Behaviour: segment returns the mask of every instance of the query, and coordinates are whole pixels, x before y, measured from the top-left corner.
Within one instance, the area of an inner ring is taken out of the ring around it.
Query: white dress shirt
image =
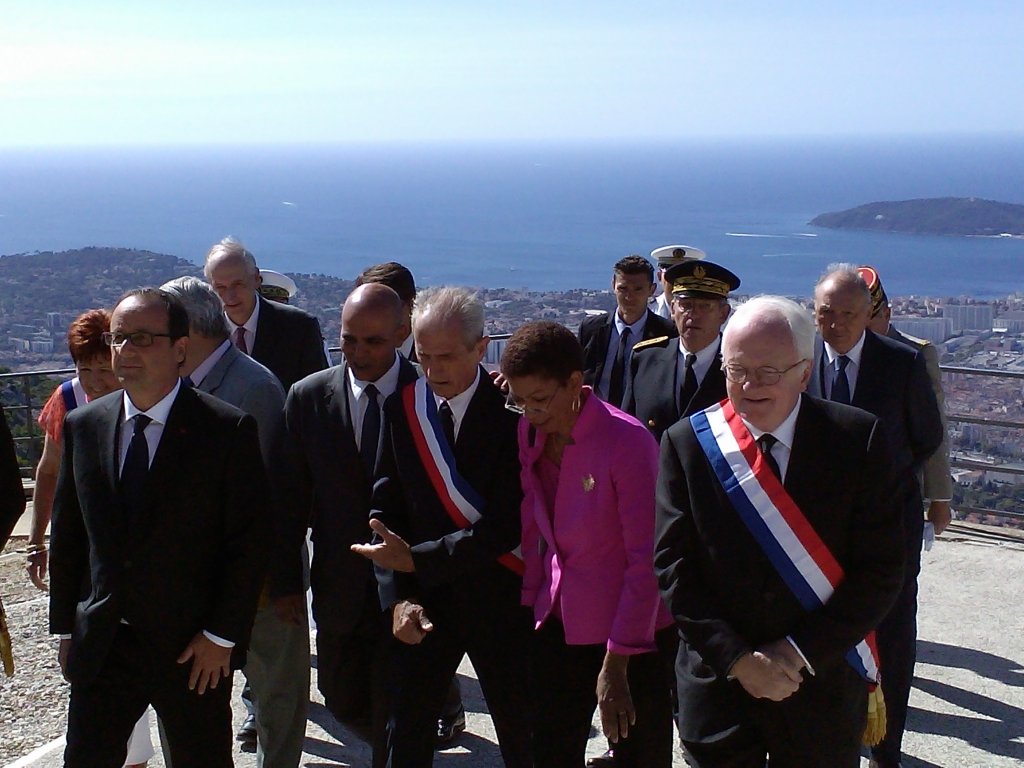
[[[470,402],[480,382],[480,370],[478,366],[476,376],[472,384],[466,390],[452,398],[446,400],[434,393],[435,403],[439,409],[443,402],[447,402],[453,414],[454,428],[454,434],[457,439],[464,418]]]
[[[357,448],[361,449],[362,426],[368,404],[367,386],[372,383],[378,390],[377,398],[379,406],[383,406],[384,401],[397,390],[400,367],[399,357],[397,352],[392,366],[377,381],[367,382],[356,378],[351,368],[347,368],[347,393],[350,410]]]
[[[241,327],[245,328],[244,335],[248,352],[251,354],[254,347],[260,307],[259,297],[258,296],[253,310],[250,316]],[[235,324],[225,312],[226,320],[231,333],[231,339],[234,340],[235,332],[239,325]]]
[[[866,332],[864,331],[856,344],[845,354],[849,360],[845,369],[850,391],[851,403],[856,390],[856,384],[860,366]],[[824,346],[828,365],[832,368],[833,374],[825,375],[825,399],[831,399],[831,391],[835,368],[835,360],[841,354],[825,341]]]
[[[720,336],[703,349],[694,353],[696,357],[693,366],[694,373],[699,387],[709,371],[717,356],[721,340]],[[680,388],[685,380],[685,373],[686,369],[685,362],[686,355],[692,353],[686,347],[681,337],[678,345],[679,351],[677,361],[676,379]]]

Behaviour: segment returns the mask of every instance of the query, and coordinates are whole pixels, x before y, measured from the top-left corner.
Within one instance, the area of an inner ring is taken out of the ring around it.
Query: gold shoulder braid
[[[634,352],[650,347],[664,343],[669,340],[670,336],[661,336],[637,342],[633,347]]]

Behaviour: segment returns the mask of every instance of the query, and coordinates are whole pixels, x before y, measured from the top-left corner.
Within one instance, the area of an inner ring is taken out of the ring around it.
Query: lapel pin
[[[589,474],[584,476],[582,480],[582,487],[585,492],[589,492],[593,490],[595,486],[595,480],[593,476]]]

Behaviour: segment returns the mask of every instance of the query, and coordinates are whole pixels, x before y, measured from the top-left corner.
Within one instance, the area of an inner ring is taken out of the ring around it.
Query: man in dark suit
[[[683,261],[667,269],[665,279],[671,290],[670,308],[679,338],[664,336],[637,343],[634,347],[623,409],[644,423],[659,442],[665,429],[683,417],[722,400],[725,396],[725,377],[721,370],[720,332],[730,313],[728,294],[740,286],[740,280],[732,272],[711,261]]]
[[[381,602],[391,616],[395,647],[392,711],[388,725],[388,768],[431,766],[436,718],[449,683],[463,655],[468,653],[477,673],[496,730],[505,766],[530,766],[530,714],[525,693],[525,649],[530,629],[530,616],[520,604],[522,562],[512,554],[521,538],[519,465],[516,432],[518,416],[505,408],[505,398],[479,364],[487,347],[482,302],[466,289],[448,287],[420,292],[414,312],[413,329],[424,378],[399,390],[385,405],[387,432],[379,479],[373,495],[371,525],[381,543],[352,547],[377,563]]]
[[[313,557],[310,577],[313,613],[317,628],[317,680],[327,708],[338,720],[371,733],[375,765],[383,763],[383,736],[386,723],[386,651],[390,643],[390,623],[380,607],[372,564],[349,549],[352,544],[369,542],[370,501],[381,440],[381,406],[398,388],[418,378],[414,367],[396,352],[405,322],[401,302],[396,292],[381,284],[368,284],[356,288],[343,305],[341,325],[342,364],[306,377],[289,390],[285,411],[288,442],[295,461],[288,488],[297,506],[305,513],[312,529]]]
[[[738,308],[724,334],[722,356],[726,365],[728,400],[670,426],[663,437],[657,495],[655,565],[662,591],[682,635],[677,660],[680,734],[690,765],[763,768],[766,760],[783,768],[853,768],[859,765],[859,749],[867,712],[868,685],[844,657],[880,621],[900,588],[903,551],[884,431],[878,420],[864,412],[801,395],[811,376],[814,332],[811,320],[798,304],[778,297],[759,297]],[[778,504],[787,495],[842,570],[831,591],[818,592],[817,606],[803,603],[757,537],[758,520],[768,532],[772,509],[752,495],[747,503],[733,494],[752,491],[754,480]],[[749,463],[743,487],[731,482],[736,460]],[[724,438],[717,440],[711,424],[726,425]]]
[[[0,406],[0,551],[4,547],[16,523],[24,512],[26,500],[12,435],[2,406]]]
[[[258,292],[262,279],[254,257],[239,241],[229,237],[214,245],[206,257],[204,270],[205,276],[222,300],[233,343],[277,375],[286,391],[299,379],[328,366],[318,319],[298,308],[265,299]]]
[[[250,640],[245,676],[251,687],[258,738],[257,761],[262,768],[296,768],[301,758],[309,696],[309,635],[301,560],[306,528],[305,520],[289,514],[290,500],[283,494],[282,477],[287,470],[281,455],[285,394],[275,374],[231,344],[221,301],[211,286],[190,275],[166,283],[162,288],[179,299],[189,315],[189,340],[181,372],[187,383],[244,411],[256,419],[263,462],[270,482],[273,507],[274,549],[269,561],[269,573],[260,601]]]
[[[599,397],[618,407],[622,406],[633,346],[640,341],[663,336],[676,336],[676,329],[672,321],[660,317],[648,308],[648,302],[655,290],[653,267],[648,260],[638,255],[631,255],[619,260],[614,266],[612,288],[617,307],[614,312],[588,317],[581,323],[578,336],[584,351],[584,383],[592,386]]]
[[[892,453],[893,468],[901,482],[895,497],[901,511],[906,564],[903,587],[892,609],[877,630],[887,714],[887,733],[882,744],[872,749],[872,759],[878,768],[894,768],[900,764],[902,739],[916,655],[917,578],[920,566],[923,526],[922,502],[919,475],[923,463],[941,446],[943,429],[937,403],[920,352],[867,330],[871,309],[870,292],[854,265],[840,264],[831,266],[815,287],[815,314],[822,341],[816,346],[814,368],[808,390],[811,394],[854,405],[880,418]]]
[[[129,734],[149,703],[163,720],[176,765],[231,766],[230,673],[244,662],[263,574],[268,537],[267,484],[253,419],[236,408],[182,385],[178,375],[186,353],[189,317],[177,299],[158,289],[139,289],[126,295],[113,310],[109,335],[114,373],[125,388],[72,411],[65,422],[63,454],[52,522],[50,630],[61,637],[59,661],[71,685],[65,766],[122,766]]]

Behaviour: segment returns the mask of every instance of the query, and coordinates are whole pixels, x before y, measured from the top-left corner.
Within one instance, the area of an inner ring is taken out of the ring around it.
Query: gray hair
[[[857,266],[848,262],[837,262],[828,265],[825,271],[815,285],[815,300],[817,300],[818,289],[827,281],[831,281],[834,286],[847,289],[862,295],[865,304],[871,306],[871,297],[870,290],[860,273]]]
[[[222,340],[228,338],[229,330],[224,315],[223,305],[218,295],[210,285],[193,276],[182,276],[164,284],[161,289],[177,297],[187,310],[190,330],[200,336],[209,339]]]
[[[774,319],[785,321],[790,330],[793,344],[801,359],[814,360],[815,326],[810,313],[803,307],[791,299],[773,295],[761,295],[748,300],[739,306],[733,313],[723,333],[723,346],[735,328],[741,327],[755,318]]]
[[[205,258],[204,267],[204,274],[207,280],[211,280],[210,269],[211,260],[226,258],[241,260],[253,275],[258,274],[259,270],[254,256],[240,241],[233,236],[227,236],[212,247]]]
[[[484,326],[485,312],[483,303],[475,292],[463,287],[444,286],[425,289],[417,294],[412,315],[413,328],[429,324],[445,325],[456,322],[462,330],[464,342],[468,348],[477,343],[484,335]]]

